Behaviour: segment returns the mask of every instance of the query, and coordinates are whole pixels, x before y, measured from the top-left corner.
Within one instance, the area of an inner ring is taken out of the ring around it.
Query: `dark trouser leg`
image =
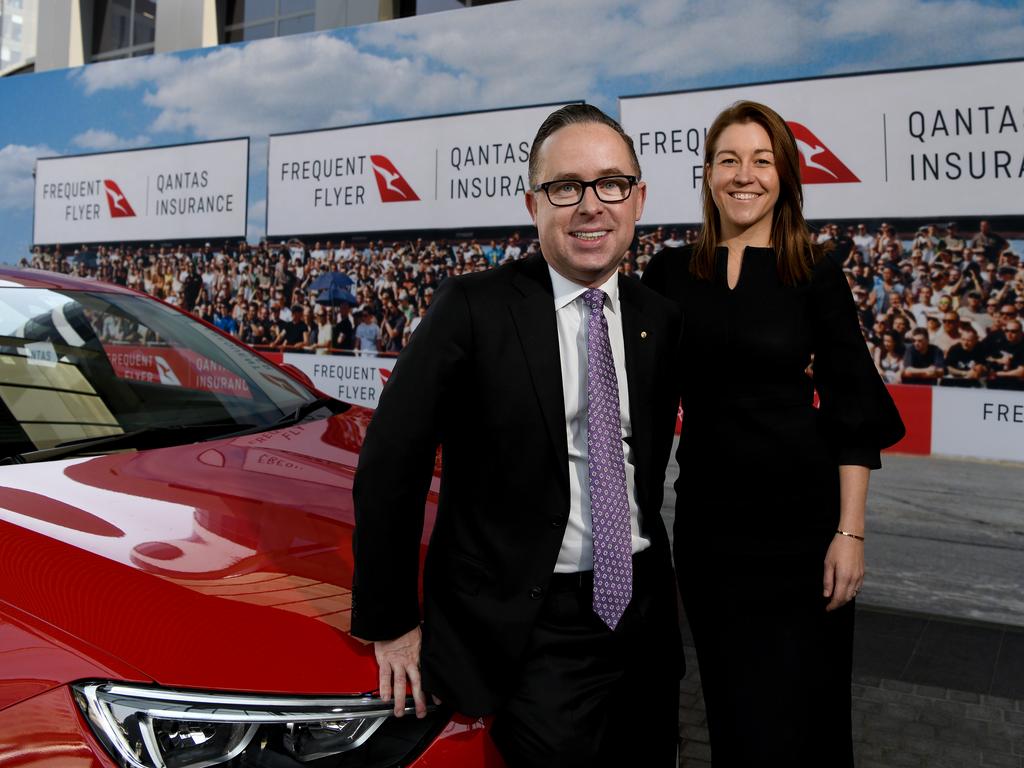
[[[590,585],[571,590],[553,591],[548,595],[521,671],[519,688],[496,716],[492,736],[511,768],[587,768],[635,764],[638,760],[652,768],[674,766],[678,736],[678,698],[681,667],[674,585],[670,582],[645,583],[638,574],[633,600],[615,632],[610,631],[592,611]]]

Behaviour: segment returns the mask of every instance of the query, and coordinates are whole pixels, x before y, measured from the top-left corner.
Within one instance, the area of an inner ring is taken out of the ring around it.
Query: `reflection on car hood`
[[[168,686],[297,693],[361,693],[377,687],[372,647],[350,636],[353,510],[350,488],[369,412],[355,408],[338,416],[268,433],[161,449],[0,468],[0,538],[6,556],[0,559],[0,598],[77,637],[85,647],[99,647]]]

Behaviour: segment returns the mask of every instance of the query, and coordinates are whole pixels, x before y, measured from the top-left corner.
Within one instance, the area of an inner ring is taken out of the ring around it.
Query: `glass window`
[[[224,32],[224,42],[229,43],[311,32],[315,30],[315,0],[229,0],[226,9]]]
[[[415,7],[415,13],[419,15],[437,12],[462,8],[466,7],[466,3],[461,0],[416,0]]]
[[[0,287],[0,459],[26,451],[48,449],[65,442],[138,431],[165,433],[171,442],[182,442],[195,430],[211,429],[209,436],[255,427],[270,428],[314,398],[255,353],[223,337],[181,313],[151,299],[115,293]]]
[[[93,7],[93,21],[92,56],[93,60],[105,60],[152,53],[155,34],[156,0],[95,0]]]
[[[97,0],[94,4],[94,19],[93,52],[97,54],[130,47],[131,0]]]
[[[133,45],[154,43],[155,39],[156,2],[152,0],[136,0],[134,12],[134,26]]]
[[[243,28],[243,40],[253,40],[270,38],[275,36],[275,23],[269,23],[254,25]]]
[[[310,32],[314,31],[314,17],[311,13],[304,16],[282,19],[279,22],[278,35],[282,36]]]
[[[227,25],[233,25],[273,18],[276,14],[276,0],[233,0],[229,5],[227,16]]]
[[[315,10],[315,0],[280,0],[280,15],[282,16],[307,12],[311,12]]]

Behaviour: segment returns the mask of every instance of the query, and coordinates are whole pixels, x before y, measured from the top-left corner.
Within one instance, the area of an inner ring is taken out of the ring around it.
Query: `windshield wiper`
[[[320,409],[325,408],[329,409],[332,415],[342,412],[348,408],[348,405],[332,398],[326,397],[319,397],[314,400],[303,404],[293,411],[284,415],[278,420],[274,426],[276,428],[286,425],[297,424]]]
[[[205,436],[195,440],[216,438],[247,432],[255,428],[254,425],[231,422],[208,422],[195,424],[156,426],[146,427],[122,433],[65,442],[50,448],[26,452],[0,459],[0,465],[31,463],[56,459],[94,451],[99,448],[120,447],[122,443],[131,448],[154,447],[166,442],[168,437],[191,437],[197,433]]]

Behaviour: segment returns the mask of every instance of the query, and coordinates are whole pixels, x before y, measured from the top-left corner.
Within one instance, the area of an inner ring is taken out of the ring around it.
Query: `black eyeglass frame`
[[[624,202],[630,198],[633,188],[641,181],[636,175],[615,174],[613,175],[605,176],[589,181],[585,181],[577,179],[558,179],[541,183],[531,187],[531,191],[535,193],[544,192],[550,204],[556,207],[570,207],[579,205],[582,201],[588,188],[592,188],[599,201],[608,204],[616,204]],[[571,183],[580,185],[580,191],[578,199],[571,203],[556,203],[551,198],[549,190],[551,186],[560,183]],[[626,179],[629,183],[625,196],[615,200],[607,200],[600,195],[597,185],[601,182],[610,179]]]

